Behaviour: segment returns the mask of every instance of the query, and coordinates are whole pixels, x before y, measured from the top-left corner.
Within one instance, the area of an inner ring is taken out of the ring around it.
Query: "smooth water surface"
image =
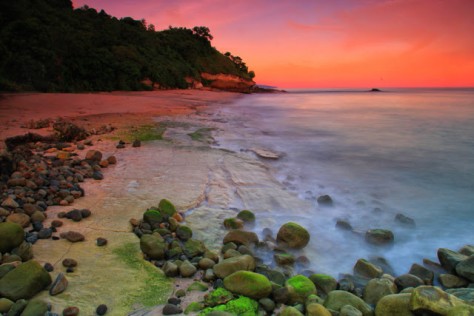
[[[314,208],[304,217],[292,217],[291,210],[276,210],[280,222],[297,220],[311,231],[312,239],[305,253],[311,260],[311,270],[333,274],[351,272],[357,258],[371,258],[379,256],[387,259],[397,274],[407,273],[412,263],[421,263],[423,258],[436,259],[436,250],[440,247],[457,249],[466,244],[474,244],[474,89],[391,89],[377,93],[354,91],[309,91],[295,90],[288,93],[251,95],[223,108],[220,114],[228,117],[229,128],[217,137],[221,147],[239,151],[257,147],[283,153],[283,157],[277,161],[266,161],[276,178],[288,189],[303,199],[312,200]],[[363,237],[365,231],[374,228],[391,229],[395,235],[394,247],[386,248],[368,246]],[[403,227],[393,219],[398,212],[410,217],[416,221],[416,228]],[[360,235],[335,229],[335,222],[340,219],[347,220]],[[319,207],[315,198],[328,193],[335,201],[334,207]]]

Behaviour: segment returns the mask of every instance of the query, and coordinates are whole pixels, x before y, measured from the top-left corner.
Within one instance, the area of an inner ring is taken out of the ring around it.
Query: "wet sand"
[[[170,199],[186,217],[184,222],[194,230],[194,238],[203,240],[209,249],[218,250],[225,232],[222,223],[225,218],[235,216],[238,210],[258,205],[258,209],[251,208],[257,215],[258,228],[269,227],[276,231],[275,218],[271,216],[271,209],[290,209],[304,213],[310,206],[286,191],[271,175],[265,164],[257,158],[238,152],[231,152],[211,147],[208,138],[193,140],[188,134],[203,128],[226,129],[226,122],[214,111],[242,95],[232,93],[184,90],[180,91],[93,94],[54,94],[6,95],[0,102],[1,139],[29,131],[18,127],[32,119],[67,117],[89,130],[109,123],[118,129],[110,134],[92,136],[93,148],[102,151],[105,157],[114,154],[117,158],[117,164],[104,169],[104,179],[100,181],[89,180],[82,184],[86,195],[67,207],[48,207],[46,225],[57,218],[57,214],[75,208],[89,208],[93,215],[77,223],[65,219],[61,232],[72,230],[83,233],[87,238],[84,242],[72,244],[64,240],[39,240],[34,246],[35,259],[41,263],[50,262],[56,267],[51,277],[65,271],[60,262],[65,258],[73,258],[79,262],[75,272],[66,274],[70,284],[66,291],[52,298],[46,291],[39,296],[53,304],[53,311],[60,313],[66,306],[78,306],[85,315],[93,314],[98,304],[108,304],[108,315],[160,315],[161,307],[152,307],[163,303],[176,289],[184,287],[182,280],[169,280],[163,277],[161,271],[142,259],[138,239],[131,231],[130,218],[139,219],[147,208],[157,205],[162,198]],[[124,149],[115,149],[118,135],[140,125],[170,122],[161,140],[145,142],[138,148],[132,148],[128,143]],[[97,237],[109,239],[106,247],[96,247]],[[194,297],[189,294],[183,305],[183,310]],[[84,158],[87,149],[76,153]],[[50,133],[49,128],[40,133]]]

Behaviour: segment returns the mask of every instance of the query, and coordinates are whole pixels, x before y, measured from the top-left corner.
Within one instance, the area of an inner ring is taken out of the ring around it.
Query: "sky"
[[[388,87],[474,87],[474,0],[235,0],[231,1],[211,0],[72,0],[76,8],[86,5],[119,18],[129,16],[135,19],[144,19],[158,30],[179,26],[191,28],[195,26],[208,26],[214,38],[212,45],[222,52],[229,52],[242,58],[249,68],[256,73],[255,81],[259,84],[288,88]]]

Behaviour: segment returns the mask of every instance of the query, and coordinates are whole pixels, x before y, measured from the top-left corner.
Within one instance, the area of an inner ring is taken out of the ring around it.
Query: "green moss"
[[[210,308],[207,308],[201,311],[200,316],[204,316],[213,311],[222,311],[234,314],[235,315],[241,315],[250,316],[257,315],[258,305],[256,301],[244,296],[242,296],[234,300],[232,300],[225,304]]]
[[[226,218],[223,223],[226,228],[229,229],[238,229],[243,228],[243,222],[241,219],[235,218]]]
[[[254,213],[248,210],[242,210],[242,211],[238,213],[237,218],[241,219],[242,221],[250,223],[255,222],[255,217]]]
[[[204,307],[204,305],[202,303],[198,302],[191,302],[186,308],[184,312],[186,315],[190,313],[197,312],[203,309]]]
[[[127,298],[121,303],[125,306],[130,306],[136,303],[140,303],[146,306],[153,306],[165,303],[171,292],[171,288],[172,282],[164,276],[162,272],[150,263],[142,259],[140,251],[137,243],[128,243],[114,249],[113,253],[117,256],[118,260],[125,264],[135,271],[143,271],[146,273],[147,277],[142,285],[132,292],[128,291],[122,296]]]
[[[159,206],[158,206],[163,215],[165,215],[169,217],[173,216],[176,212],[176,209],[173,203],[166,199],[162,199],[159,203]]]
[[[290,302],[295,303],[304,303],[307,297],[312,294],[316,294],[316,288],[313,282],[308,278],[302,275],[296,275],[287,280],[285,284],[289,291],[290,298]]]
[[[224,288],[218,288],[213,291],[207,295],[205,296],[204,301],[205,305],[211,307],[213,307],[219,305],[225,304],[234,298],[232,293]]]
[[[146,211],[143,216],[143,220],[153,226],[153,225],[161,223],[163,221],[163,217],[159,210],[154,209],[150,209]]]
[[[187,289],[188,292],[193,291],[197,291],[204,292],[208,290],[208,286],[205,284],[201,282],[196,281],[192,283]]]
[[[111,140],[123,140],[127,142],[131,142],[135,140],[146,141],[159,140],[163,140],[163,135],[166,130],[166,126],[157,125],[153,124],[148,124],[135,127],[131,127],[124,131],[115,135],[110,137]]]
[[[216,129],[214,128],[201,128],[191,133],[188,134],[192,140],[197,141],[210,143],[214,141],[214,140],[211,135],[211,132]]]

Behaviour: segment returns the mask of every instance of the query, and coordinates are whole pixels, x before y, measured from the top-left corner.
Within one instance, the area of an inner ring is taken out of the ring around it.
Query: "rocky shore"
[[[199,94],[171,95],[173,99],[163,101],[167,106],[150,108],[162,101],[159,95],[126,96],[127,102],[137,103],[137,113],[126,113],[127,106],[114,108],[119,112],[91,113],[82,117],[70,116],[66,120],[48,119],[44,112],[35,119],[25,117],[7,124],[28,125],[27,131],[38,133],[8,139],[12,132],[1,133],[9,152],[2,157],[0,216],[0,314],[12,315],[265,315],[474,315],[474,246],[468,245],[456,251],[445,248],[438,249],[438,263],[428,260],[413,264],[405,274],[395,275],[389,264],[382,259],[361,258],[354,264],[352,273],[336,277],[314,271],[305,253],[306,246],[315,236],[305,228],[304,221],[289,222],[276,226],[269,213],[274,204],[297,212],[305,207],[304,202],[282,189],[280,184],[272,178],[264,164],[245,155],[211,148],[212,132],[221,125],[201,109],[215,102],[226,102],[236,96],[228,95]],[[389,247],[395,240],[389,230],[377,229],[365,232],[362,237],[374,247]],[[261,209],[234,208],[236,196],[247,206],[258,200]],[[411,218],[398,214],[396,220],[405,225],[415,225]],[[341,231],[352,231],[350,224],[342,221],[335,224]],[[331,207],[331,197],[322,195],[317,202]],[[140,108],[140,101],[150,103]],[[178,109],[172,108],[179,98]],[[79,106],[88,110],[89,103]]]

